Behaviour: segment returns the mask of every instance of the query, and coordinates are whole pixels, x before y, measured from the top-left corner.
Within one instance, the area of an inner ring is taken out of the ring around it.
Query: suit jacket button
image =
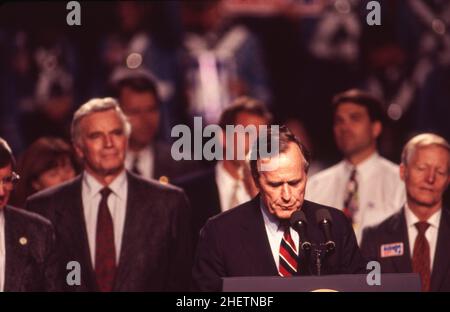
[[[168,184],[169,182],[169,178],[166,176],[162,176],[159,178],[159,182],[162,184]]]
[[[26,237],[22,237],[19,239],[19,243],[22,245],[26,245],[28,242],[27,238]]]

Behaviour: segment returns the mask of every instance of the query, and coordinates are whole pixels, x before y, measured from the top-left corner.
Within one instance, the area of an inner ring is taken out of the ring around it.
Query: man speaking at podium
[[[304,200],[304,196],[309,162],[307,151],[294,135],[285,127],[280,127],[279,131],[269,132],[265,135],[260,135],[252,150],[251,170],[255,182],[260,192],[255,198],[231,210],[209,219],[201,232],[193,269],[193,282],[192,289],[196,291],[221,291],[221,277],[256,276],[281,276],[286,277],[307,275],[365,273],[365,262],[361,256],[351,224],[341,211]],[[301,226],[290,227],[291,214],[300,210],[303,216]],[[271,155],[261,153],[278,145],[278,153]],[[321,266],[316,267],[317,250],[321,251]]]

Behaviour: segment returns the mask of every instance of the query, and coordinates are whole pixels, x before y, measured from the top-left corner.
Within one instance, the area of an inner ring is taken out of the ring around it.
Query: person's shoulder
[[[210,218],[207,222],[210,226],[221,228],[229,229],[239,225],[250,220],[254,219],[256,213],[258,213],[257,209],[259,209],[259,198],[258,196],[230,210],[225,211]]]
[[[381,156],[379,156],[378,159],[378,166],[381,168],[380,173],[389,173],[399,176],[399,165],[398,165],[391,161]]]
[[[343,162],[341,161],[337,163],[313,175],[313,176],[308,179],[308,183],[313,184],[328,180],[336,176],[340,172],[341,168],[342,170]]]
[[[5,213],[7,214],[7,218],[12,220],[16,223],[20,223],[23,228],[50,229],[52,226],[50,221],[39,214],[22,209],[11,206],[5,206]]]
[[[391,232],[399,228],[400,223],[404,217],[404,210],[400,208],[400,211],[395,212],[384,220],[377,224],[367,227],[364,231],[365,234],[371,234],[376,236],[380,236],[383,234]]]
[[[76,189],[81,187],[81,175],[71,180],[65,182],[61,184],[45,189],[34,194],[30,196],[27,200],[27,202],[32,202],[44,200],[51,198],[65,197],[66,194],[71,192]]]
[[[149,192],[156,192],[160,194],[183,194],[183,190],[177,186],[167,183],[162,183],[156,180],[152,179],[147,179],[136,175],[132,173],[128,173],[128,182],[131,184],[130,187],[138,189],[144,193]]]

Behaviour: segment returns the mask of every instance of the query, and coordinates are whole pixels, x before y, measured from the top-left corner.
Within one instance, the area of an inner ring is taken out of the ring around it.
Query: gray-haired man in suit
[[[450,291],[450,256],[448,240],[450,236],[450,211],[443,204],[442,197],[450,182],[450,145],[443,137],[430,133],[424,133],[411,138],[405,146],[402,153],[402,161],[400,167],[400,175],[405,184],[407,199],[401,210],[378,225],[368,228],[364,232],[361,249],[367,259],[380,261],[382,273],[419,273],[422,281],[422,291]]]
[[[81,268],[81,285],[66,286],[73,291],[178,291],[187,289],[189,283],[191,259],[190,216],[187,201],[184,194],[180,189],[144,179],[129,173],[125,170],[124,163],[130,130],[130,126],[117,101],[111,98],[91,99],[79,108],[74,116],[72,124],[72,138],[77,155],[82,159],[84,168],[82,175],[69,182],[58,187],[41,192],[28,199],[26,207],[47,217],[55,224],[57,242],[61,249],[63,266],[72,261],[77,261]]]

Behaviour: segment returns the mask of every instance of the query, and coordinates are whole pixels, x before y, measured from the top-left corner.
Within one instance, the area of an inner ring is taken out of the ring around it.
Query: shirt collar
[[[415,223],[419,222],[420,221],[418,218],[412,211],[409,207],[407,203],[405,203],[405,213],[406,223],[408,228],[413,227],[415,227]],[[430,225],[432,227],[439,229],[439,225],[442,212],[442,209],[440,209],[432,215],[427,221]]]
[[[260,200],[260,208],[262,212],[265,225],[269,227],[270,231],[273,232],[284,231],[282,227],[281,228],[281,224],[280,220],[270,213],[269,212],[265,204],[262,199],[261,197]]]
[[[365,160],[357,165],[356,164],[356,168],[358,175],[365,175],[367,174],[376,167],[375,165],[379,158],[380,158],[379,153],[375,152]],[[344,159],[344,168],[346,172],[349,176],[355,166],[348,161]]]
[[[85,188],[86,194],[90,199],[98,194],[104,186],[99,182],[91,175],[88,172],[84,171],[83,176],[83,185]],[[126,170],[123,170],[107,187],[111,189],[112,193],[119,197],[119,198],[124,199],[124,193],[126,181]]]

